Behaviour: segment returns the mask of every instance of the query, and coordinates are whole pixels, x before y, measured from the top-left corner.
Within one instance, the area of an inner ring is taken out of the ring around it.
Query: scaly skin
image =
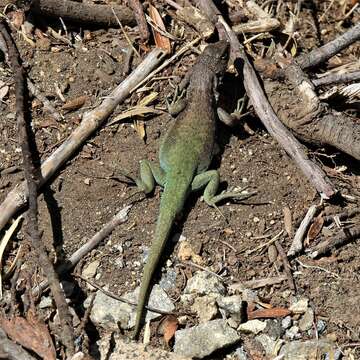
[[[138,337],[144,314],[144,308],[147,302],[150,290],[151,281],[169,235],[176,216],[180,212],[189,193],[204,187],[204,201],[212,207],[219,201],[231,197],[244,197],[238,193],[227,193],[215,196],[219,182],[219,173],[215,170],[206,171],[213,157],[213,152],[215,141],[215,131],[214,86],[216,77],[225,71],[228,51],[228,44],[224,40],[207,46],[192,69],[187,95],[187,104],[185,108],[176,119],[162,141],[160,148],[160,167],[144,159],[140,164],[140,179],[136,180],[138,187],[146,193],[152,192],[156,181],[159,185],[164,186],[154,238],[144,270],[136,313],[136,321],[134,337]]]

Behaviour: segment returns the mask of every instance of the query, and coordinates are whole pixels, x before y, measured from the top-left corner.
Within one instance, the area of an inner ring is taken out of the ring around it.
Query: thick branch
[[[113,14],[111,6],[107,5],[90,4],[67,0],[32,0],[31,10],[35,13],[45,16],[53,17],[57,18],[61,17],[65,21],[80,23],[90,26],[94,26],[98,25],[105,26],[117,27],[119,26],[116,19]],[[134,25],[136,24],[133,12],[125,6],[118,5],[113,7],[115,12],[123,25]]]

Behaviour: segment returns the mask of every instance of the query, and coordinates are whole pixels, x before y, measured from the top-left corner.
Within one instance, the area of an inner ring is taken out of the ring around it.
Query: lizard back
[[[212,159],[215,140],[215,122],[216,118],[214,106],[214,91],[217,77],[225,71],[227,59],[228,43],[224,40],[207,46],[192,69],[189,86],[187,92],[187,104],[185,108],[177,117],[164,137],[160,149],[160,165],[166,173],[173,168],[175,164],[183,164],[182,169],[191,176],[195,174],[200,173],[207,169]]]

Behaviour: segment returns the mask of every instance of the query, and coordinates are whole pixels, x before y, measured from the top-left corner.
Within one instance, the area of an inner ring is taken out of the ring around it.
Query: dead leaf
[[[283,208],[284,222],[285,229],[290,238],[291,237],[292,237],[293,232],[292,221],[292,214],[290,208],[286,206],[286,207]]]
[[[31,310],[27,312],[27,319],[20,317],[14,317],[9,320],[0,316],[0,324],[3,329],[11,339],[17,342],[24,347],[35,352],[37,354],[44,359],[51,360],[56,359],[56,352],[50,335],[47,326],[35,316]]]
[[[63,110],[68,111],[72,111],[76,110],[80,108],[84,105],[88,98],[86,95],[84,95],[67,101],[62,107]]]
[[[261,309],[253,311],[249,311],[247,312],[247,316],[249,320],[261,318],[280,318],[285,317],[291,314],[290,310],[285,308],[275,307],[276,308],[262,309]]]
[[[178,327],[178,322],[177,318],[173,315],[167,315],[161,323],[159,329],[163,336],[165,342],[169,347],[169,342],[173,337]]]
[[[155,91],[152,91],[152,92],[140,100],[139,103],[140,106],[144,106],[145,107],[153,102],[158,97],[159,93]]]
[[[122,120],[136,116],[143,116],[146,114],[160,114],[163,112],[162,111],[155,109],[151,107],[141,106],[136,106],[136,107],[128,109],[128,110],[116,116],[107,126],[112,125]]]
[[[322,229],[324,223],[323,212],[321,212],[314,220],[309,229],[308,232],[306,239],[304,243],[305,246],[309,246],[310,242],[315,239]]]
[[[152,30],[156,46],[157,47],[162,49],[168,53],[172,52],[171,51],[171,46],[169,38],[165,37],[160,32],[156,30],[152,27]],[[159,13],[155,7],[151,5],[149,5],[149,14],[152,20],[157,26],[160,30],[166,31],[166,29],[162,19]]]

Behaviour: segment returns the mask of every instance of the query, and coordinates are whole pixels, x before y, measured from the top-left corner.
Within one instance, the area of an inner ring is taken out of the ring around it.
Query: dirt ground
[[[238,127],[230,128],[219,124],[218,133],[219,151],[210,167],[220,171],[223,189],[234,187],[247,187],[258,192],[255,196],[245,201],[224,203],[220,207],[225,219],[199,199],[201,194],[192,194],[173,232],[183,234],[211,270],[224,276],[228,284],[248,280],[276,276],[282,271],[270,261],[267,251],[248,252],[267,241],[284,229],[284,208],[290,208],[295,230],[311,205],[320,203],[319,195],[278,143],[270,136],[250,109],[250,113]],[[109,177],[121,177],[120,172],[125,170],[137,175],[139,160],[144,159],[156,160],[160,138],[173,120],[166,114],[146,118],[144,125],[146,134],[143,140],[138,134],[131,118],[110,126],[105,125],[93,135],[53,178],[39,198],[40,213],[39,218],[42,235],[53,260],[59,262],[71,254],[98,231],[114,214],[139,195],[129,198],[136,189]],[[129,47],[121,31],[117,29],[82,29],[83,41],[70,46],[45,34],[44,20],[40,23],[35,20],[34,47],[20,35],[16,37],[16,42],[30,78],[56,109],[64,114],[64,121],[56,122],[35,97],[30,102],[35,136],[40,158],[44,160],[78,126],[83,112],[96,106],[127,76],[122,74],[125,51]],[[297,292],[309,298],[317,318],[327,322],[326,334],[331,334],[342,350],[360,343],[360,289],[359,285],[360,255],[359,243],[355,240],[314,261],[304,254],[291,261]],[[161,190],[156,188],[155,193],[134,203],[127,222],[120,226],[103,242],[79,263],[77,272],[96,259],[100,261],[98,283],[118,295],[133,290],[140,283],[144,250],[150,246],[158,213]],[[9,191],[23,178],[15,115],[15,102],[12,73],[3,61],[0,68],[0,80],[11,87],[0,103],[0,201],[4,200]],[[328,41],[360,20],[360,13],[355,11],[340,27],[335,27],[345,5],[347,11],[351,8],[351,1],[315,1],[303,3],[298,30],[298,52],[307,51]],[[333,214],[356,208],[360,200],[360,191],[353,184],[359,184],[359,163],[331,148],[308,147],[310,156],[325,168],[332,182],[340,192],[348,195],[347,200],[325,204],[324,210]],[[268,286],[259,290],[260,299],[275,306],[287,306],[284,293],[288,288],[287,281],[278,285]],[[158,75],[163,77],[176,76],[170,79],[173,84],[178,82],[197,57],[194,53],[188,53]],[[154,104],[165,111],[165,99],[172,91],[169,78],[151,83],[151,90],[159,93]],[[90,289],[69,275],[66,280],[77,283],[77,290],[73,292],[72,305],[79,310]],[[23,256],[33,284],[43,278],[35,258],[29,253]],[[134,105],[151,92],[149,88],[133,95],[118,107],[110,119]],[[86,95],[86,104],[78,110],[65,112],[56,87],[62,92],[65,102]],[[26,240],[23,232],[19,232],[7,251],[3,263],[6,268],[13,259],[20,244]],[[177,264],[177,245],[171,242],[163,261],[164,270]],[[309,248],[325,237],[332,237],[342,231],[333,226],[311,240]],[[338,59],[359,57],[360,51],[358,43],[338,54]],[[285,24],[294,5],[284,1],[281,21]],[[279,239],[285,251],[289,249],[292,238],[284,231]],[[183,278],[177,276],[177,289],[169,293],[174,300],[183,290]],[[100,336],[101,330],[89,325],[87,334],[95,340]],[[137,28],[127,28],[128,35],[139,42]],[[193,31],[183,24],[185,29],[184,42],[195,36]],[[345,225],[359,223],[360,215],[345,221]],[[74,35],[79,32],[79,27],[68,25],[68,32]],[[359,345],[353,349],[353,358],[360,358]],[[328,68],[325,64],[312,71],[318,74]],[[185,267],[187,276],[197,269]],[[331,5],[331,10],[319,20],[326,8]],[[132,62],[133,69],[140,60],[135,57]],[[159,340],[153,339],[153,345],[161,346]],[[253,131],[244,131],[244,122]],[[262,42],[259,38],[255,43],[253,50]],[[2,285],[8,290],[11,282],[6,282]],[[60,25],[55,21],[50,24],[55,28]],[[121,244],[122,254],[118,249]]]

